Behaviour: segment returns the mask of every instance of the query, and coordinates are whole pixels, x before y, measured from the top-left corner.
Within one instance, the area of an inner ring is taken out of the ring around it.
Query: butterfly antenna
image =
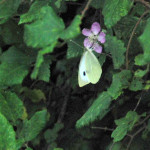
[[[71,42],[75,44],[84,49],[84,47],[83,47],[74,41],[72,40],[70,40]]]

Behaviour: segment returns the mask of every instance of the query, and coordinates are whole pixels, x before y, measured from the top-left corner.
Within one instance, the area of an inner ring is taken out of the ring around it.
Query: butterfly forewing
[[[91,52],[89,51],[88,50],[85,54],[85,65],[87,76],[90,81],[90,82],[94,84],[98,82],[101,76],[102,72],[102,70],[99,62],[95,55]]]

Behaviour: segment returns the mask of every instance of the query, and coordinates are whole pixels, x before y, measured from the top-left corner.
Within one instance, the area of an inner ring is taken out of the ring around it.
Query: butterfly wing
[[[98,60],[94,54],[92,52],[88,51],[87,52],[85,55],[85,66],[87,74],[87,77],[92,84],[96,84],[99,80],[101,76],[102,72],[102,69]]]
[[[80,87],[84,86],[90,83],[89,79],[88,79],[85,66],[86,66],[85,63],[86,58],[87,54],[88,51],[87,51],[85,52],[84,52],[81,58],[79,66],[78,78],[78,82]]]

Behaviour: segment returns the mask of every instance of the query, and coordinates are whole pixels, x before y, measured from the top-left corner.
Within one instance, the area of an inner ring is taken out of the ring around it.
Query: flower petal
[[[95,44],[91,47],[93,48],[95,52],[100,53],[102,53],[102,46],[101,46],[97,43],[93,43]]]
[[[106,34],[103,32],[101,32],[98,36],[98,41],[102,42],[100,43],[105,43],[106,39],[105,38]]]
[[[85,38],[84,41],[84,47],[89,48],[91,47],[93,43],[88,39],[90,38]]]
[[[94,22],[91,27],[91,31],[95,34],[93,35],[96,35],[100,32],[101,28],[99,23],[98,22]]]
[[[85,28],[82,30],[82,34],[85,36],[91,36],[92,34],[91,30]]]

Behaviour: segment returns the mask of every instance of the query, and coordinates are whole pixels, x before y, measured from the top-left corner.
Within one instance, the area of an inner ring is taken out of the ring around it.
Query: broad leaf
[[[98,97],[93,103],[90,107],[85,113],[76,123],[76,127],[79,128],[83,127],[84,126],[88,125],[93,122],[97,119],[101,119],[106,115],[109,110],[110,109],[108,109],[110,105],[112,100],[110,96],[109,96],[107,92],[102,92],[104,93],[101,93]]]
[[[21,0],[8,0],[10,1],[4,0],[0,0],[0,19],[4,19],[4,22],[11,16],[15,13],[16,13],[17,9],[18,9],[19,5],[21,2]]]
[[[47,110],[44,110],[36,112],[30,120],[25,120],[23,124],[23,127],[21,131],[19,137],[20,135],[20,139],[24,139],[25,142],[29,141],[35,138],[41,131],[45,126],[48,118],[47,117],[48,113],[47,115]]]
[[[120,72],[113,75],[113,80],[111,85],[109,89],[108,87],[108,95],[109,93],[111,97],[112,96],[113,99],[117,99],[123,92],[123,89],[127,88],[129,85],[129,78],[130,80],[132,76],[130,71],[128,70],[124,70]]]
[[[15,124],[17,120],[17,119],[21,119],[23,114],[24,108],[22,101],[21,101],[15,93],[9,92],[4,92],[0,93],[0,111],[8,120],[13,122],[13,124]]]
[[[68,28],[64,30],[60,36],[60,38],[64,39],[65,40],[74,38],[80,34],[80,28],[81,20],[81,16],[78,15],[76,16],[75,17],[71,24]]]
[[[1,29],[2,29],[1,35],[5,43],[5,44],[9,44],[10,45],[16,43],[21,43],[23,40],[22,36],[23,36],[22,28],[18,26],[16,22],[11,20],[12,21],[9,21],[2,25]]]
[[[31,6],[28,12],[20,16],[20,19],[19,24],[33,22],[31,21],[37,20],[42,18],[44,14],[42,12],[42,10],[41,10],[44,5],[46,5],[46,2],[44,1],[35,1]]]
[[[0,149],[3,150],[17,150],[16,147],[15,130],[14,132],[13,128],[9,123],[5,117],[0,113],[0,136],[1,134],[0,139]]]
[[[61,18],[58,17],[54,11],[50,6],[45,6],[41,8],[41,12],[43,15],[44,16],[40,19],[30,24],[26,24],[25,26],[24,39],[27,45],[30,46],[38,48],[43,48],[51,44],[56,41],[59,37],[64,28],[64,24]]]
[[[125,58],[124,54],[126,50],[124,46],[124,44],[121,40],[117,40],[117,38],[113,36],[107,35],[106,38],[106,42],[104,46],[105,46],[105,51],[109,53],[111,53],[113,61],[113,64],[115,69],[119,69],[124,63],[125,62]]]
[[[110,28],[118,22],[121,18],[122,17],[126,16],[128,13],[128,12],[132,6],[132,3],[134,3],[130,0],[106,0],[104,6],[104,7],[102,12],[104,16],[104,20],[105,24],[107,27],[108,28]]]
[[[140,40],[141,46],[142,46],[144,51],[143,58],[144,60],[143,61],[147,62],[145,63],[150,63],[150,56],[149,58],[150,54],[150,41],[149,43],[150,35],[149,33],[150,29],[150,17],[147,21],[147,24],[142,35],[139,37],[139,42]]]
[[[0,87],[5,86],[10,86],[18,84],[21,84],[23,80],[28,73],[28,66],[26,65],[15,63],[4,63],[0,64]]]
[[[32,79],[36,79],[38,75],[40,68],[42,64],[43,62],[44,64],[44,55],[52,52],[56,44],[55,41],[52,45],[45,48],[44,48],[38,52],[38,54],[34,69],[31,75],[31,76]],[[50,74],[46,74],[46,76],[48,75]],[[41,71],[40,74],[41,76]]]
[[[83,46],[82,48],[83,42],[83,41],[85,37],[84,37],[81,35],[71,41],[68,41],[67,57],[68,59],[80,56],[83,54],[84,50]]]

